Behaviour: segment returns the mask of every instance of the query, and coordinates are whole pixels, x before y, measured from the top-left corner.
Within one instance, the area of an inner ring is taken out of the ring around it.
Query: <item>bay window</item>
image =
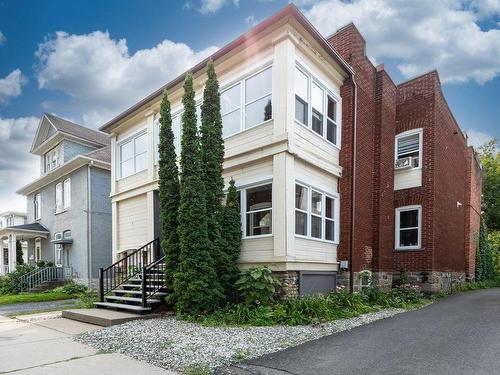
[[[242,131],[256,126],[272,118],[272,67],[269,67],[237,83],[221,92],[221,112],[223,127],[223,137],[225,138]]]
[[[296,183],[295,188],[295,235],[321,240],[333,242],[338,242],[336,224],[338,221],[338,209],[337,205],[338,199],[333,196],[302,184]]]
[[[421,245],[421,206],[417,205],[415,206],[408,206],[396,208],[396,215],[395,245],[396,249],[419,249]]]
[[[119,165],[120,177],[124,178],[144,170],[147,169],[147,133],[144,132],[124,142],[119,145]]]
[[[295,120],[313,131],[335,145],[339,147],[339,137],[340,127],[338,126],[340,118],[339,111],[339,99],[322,84],[304,69],[296,65],[295,70]]]
[[[244,189],[244,194],[245,202],[242,208],[244,208],[245,226],[246,227],[245,231],[246,237],[265,235],[272,234],[272,184],[267,184],[265,185]]]

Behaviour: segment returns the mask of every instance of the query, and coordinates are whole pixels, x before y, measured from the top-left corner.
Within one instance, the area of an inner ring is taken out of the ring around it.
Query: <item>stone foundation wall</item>
[[[277,271],[273,274],[280,280],[282,285],[278,294],[280,299],[291,298],[295,298],[299,296],[299,271]]]

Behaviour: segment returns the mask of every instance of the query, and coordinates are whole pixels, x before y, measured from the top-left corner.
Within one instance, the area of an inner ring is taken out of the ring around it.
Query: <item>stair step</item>
[[[127,302],[142,303],[142,298],[132,297],[112,296],[105,296],[105,299],[108,300],[120,301]],[[150,304],[154,304],[161,303],[161,300],[157,299],[147,299],[147,303]]]
[[[150,284],[163,284],[164,282],[164,280],[162,279],[155,279],[152,281],[146,281]],[[142,279],[136,278],[133,278],[128,280],[129,281],[131,281],[135,283],[139,283],[142,282]],[[147,280],[152,280],[149,278],[147,278]]]
[[[125,288],[141,288],[141,284],[140,283],[138,284],[121,284],[120,287]],[[157,286],[146,286],[147,289],[157,289]],[[159,289],[166,289],[166,286],[164,286]],[[159,285],[161,285],[160,283]]]
[[[134,305],[129,305],[120,303],[104,302],[95,302],[94,305],[98,307],[102,307],[114,309],[133,311],[133,312],[142,313],[150,312],[151,311],[151,307],[145,307]]]
[[[127,294],[142,295],[142,291],[138,290],[132,290],[121,289],[117,289],[112,291],[112,292],[118,294]],[[156,295],[155,296],[166,296],[169,294],[165,292],[158,292],[154,294]]]

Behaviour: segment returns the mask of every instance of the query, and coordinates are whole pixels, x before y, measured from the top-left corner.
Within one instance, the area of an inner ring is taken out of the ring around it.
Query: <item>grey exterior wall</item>
[[[63,143],[63,162],[66,162],[72,159],[76,156],[85,154],[95,150],[95,148],[83,145],[73,142],[71,141],[65,140],[61,143]]]
[[[47,261],[54,262],[55,258],[54,246],[51,241],[56,233],[71,230],[73,243],[64,245],[67,258],[66,264],[73,268],[73,278],[84,280],[89,280],[89,268],[93,269],[91,278],[97,277],[99,268],[108,266],[111,262],[111,202],[109,197],[110,187],[110,172],[90,166],[91,201],[88,200],[88,182],[89,166],[84,166],[64,176],[37,192],[41,194],[41,219],[37,221],[50,231],[50,239],[42,239],[42,259]],[[69,177],[71,180],[71,206],[65,211],[55,215],[55,185]],[[27,204],[28,223],[36,222],[34,215],[34,193],[27,196]],[[28,246],[28,257],[34,256],[35,240],[30,240]],[[86,246],[92,243],[92,247]],[[91,208],[89,216],[89,207]]]

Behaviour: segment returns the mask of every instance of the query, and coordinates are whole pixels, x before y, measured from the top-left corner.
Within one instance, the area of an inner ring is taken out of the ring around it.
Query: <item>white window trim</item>
[[[221,87],[219,91],[222,96],[223,91],[224,92],[240,84],[240,106],[236,109],[223,113],[221,111],[221,117],[225,115],[229,114],[239,109],[240,111],[240,130],[230,135],[224,137],[225,140],[236,135],[263,125],[273,121],[274,117],[274,107],[271,114],[271,118],[246,129],[246,120],[245,118],[246,106],[255,102],[267,96],[271,95],[271,103],[273,106],[273,97],[274,95],[272,82],[271,85],[271,92],[256,99],[250,102],[246,103],[246,81],[254,76],[259,74],[268,69],[271,69],[272,73],[270,74],[274,75],[274,71],[273,64],[269,63],[264,66],[257,69],[245,75],[241,78],[228,84]]]
[[[55,215],[64,211],[64,186],[62,181],[55,185]],[[60,187],[61,200],[60,208],[58,205],[58,201],[57,203],[58,197],[58,187]]]
[[[147,135],[147,129],[141,129],[124,139],[117,143],[116,150],[116,160],[118,176],[117,181],[120,180],[125,179],[132,176],[147,170],[148,167],[139,171],[136,170],[136,159],[138,155],[142,155],[144,153],[136,154],[135,149],[135,139],[136,139],[143,135]],[[134,142],[134,157],[133,155],[134,163],[134,173],[131,174],[124,177],[122,177],[122,171],[121,164],[122,166],[121,153],[121,147],[130,141]],[[148,145],[145,152],[146,156],[149,151],[149,146]]]
[[[338,194],[325,192],[324,190],[315,187],[297,180],[296,180],[294,184],[307,188],[307,204],[308,202],[307,211],[307,235],[295,234],[295,211],[306,213],[306,211],[295,208],[295,197],[294,200],[294,207],[293,216],[294,224],[293,228],[295,237],[334,244],[339,244],[340,228],[340,224],[339,220],[340,216],[340,199]],[[312,206],[311,202],[313,190],[322,195],[322,213],[321,218],[322,222],[322,234],[321,238],[313,237],[311,234],[312,225],[311,227],[311,221],[312,216],[320,217],[319,215],[312,213]],[[334,222],[334,236],[335,240],[333,241],[325,239],[326,230],[326,196],[334,200],[334,218],[329,220]]]
[[[423,151],[423,128],[416,128],[418,129],[413,129],[400,133],[395,136],[394,158],[394,162],[398,161],[398,141],[401,137],[402,138],[416,134],[419,134],[419,166],[417,167],[413,167],[413,164],[410,169],[422,169]]]
[[[239,187],[238,190],[240,193],[240,211],[242,230],[242,239],[253,239],[260,238],[273,237],[274,225],[274,211],[273,202],[271,202],[271,207],[265,209],[255,210],[251,212],[266,211],[271,211],[271,233],[267,234],[259,235],[248,236],[246,233],[247,215],[246,207],[247,203],[247,197],[246,190],[267,185],[271,185],[272,190],[273,188],[273,182],[268,180],[269,181],[262,181],[258,183],[247,185],[243,187]],[[272,191],[272,198],[274,198],[274,189]]]
[[[41,195],[40,193],[36,193],[34,196],[34,202],[33,200],[34,206],[34,213],[35,221],[40,220],[41,218]]]
[[[65,212],[70,208],[71,208],[71,178],[68,178],[63,181],[60,182],[55,185],[55,215]],[[57,187],[61,185],[61,195],[62,203],[60,207],[57,206]],[[68,183],[69,185],[69,198],[66,194],[66,187]]]
[[[395,250],[412,250],[421,249],[422,224],[422,205],[410,205],[406,206],[399,207],[395,209]],[[415,246],[400,246],[400,213],[407,211],[413,211],[414,210],[418,210],[418,234],[417,238],[418,244]]]
[[[34,255],[35,259],[35,263],[41,260],[42,256],[42,252],[41,237],[40,239],[39,237],[35,239]],[[37,247],[41,250],[40,251],[38,254]]]
[[[300,98],[307,101],[307,120],[308,124],[305,124],[295,118],[295,96],[297,95],[294,87],[294,105],[293,114],[295,122],[303,126],[317,136],[323,139],[335,147],[340,150],[341,146],[341,107],[342,103],[341,98],[337,95],[326,85],[307,69],[303,63],[296,61],[295,68],[299,70],[308,77],[308,98]],[[322,126],[323,130],[323,134],[318,133],[312,129],[312,86],[313,82],[323,90],[323,112],[323,122]],[[333,143],[327,139],[328,103],[328,97],[331,97],[336,103],[336,119],[333,121],[337,128],[336,137],[337,143]]]

